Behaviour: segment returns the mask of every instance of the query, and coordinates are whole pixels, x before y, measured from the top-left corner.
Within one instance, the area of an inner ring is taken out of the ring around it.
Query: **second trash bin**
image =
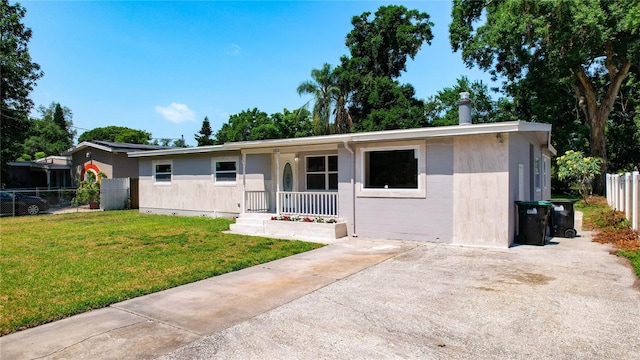
[[[517,230],[516,243],[527,245],[545,245],[546,239],[546,232],[548,221],[550,208],[553,203],[546,201],[516,201],[518,209],[518,226]]]
[[[551,218],[550,220],[552,236],[559,237],[572,238],[576,236],[577,232],[574,226],[574,220],[575,216],[574,207],[575,200],[552,200],[551,214]]]

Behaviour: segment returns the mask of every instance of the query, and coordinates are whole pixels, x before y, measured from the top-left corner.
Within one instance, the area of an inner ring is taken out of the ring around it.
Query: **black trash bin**
[[[526,245],[537,245],[541,246],[545,245],[546,239],[546,232],[551,204],[549,201],[516,201],[518,212],[518,226],[516,239],[516,243]]]
[[[575,200],[552,200],[550,225],[551,223],[551,230],[552,236],[557,237],[573,238],[578,234],[574,226],[574,220],[575,216],[574,207]]]

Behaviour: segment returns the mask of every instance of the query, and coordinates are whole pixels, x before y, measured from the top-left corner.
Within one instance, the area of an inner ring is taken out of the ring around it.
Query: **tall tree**
[[[265,113],[256,108],[243,111],[241,113],[230,116],[229,121],[223,124],[221,128],[216,133],[216,144],[221,144],[230,142],[301,137],[314,135],[314,131],[310,113],[307,109],[303,108],[293,111],[286,109],[281,113],[276,113],[269,116]]]
[[[312,80],[308,80],[303,82],[298,86],[297,91],[299,95],[310,94],[314,95],[313,120],[316,135],[330,134],[331,115],[336,107],[339,99],[342,95],[339,85],[339,79],[337,73],[332,69],[330,64],[324,63],[321,69],[312,69],[311,74]]]
[[[570,85],[590,132],[591,154],[604,159],[603,166],[605,171],[607,158],[605,131],[606,122],[623,82],[628,75],[632,65],[637,64],[640,57],[640,2],[633,0],[610,1],[606,0],[498,1],[482,2],[470,0],[454,0],[450,30],[450,40],[454,51],[461,50],[463,59],[468,66],[476,65],[491,72],[494,76],[501,75],[509,82],[515,82],[523,78],[537,79],[556,78]],[[595,192],[602,192],[602,178],[598,178],[594,188]],[[604,84],[596,81],[604,74],[608,77]],[[598,91],[598,86],[603,86],[603,91]]]
[[[251,135],[255,128],[262,126],[261,134],[262,132],[263,136],[266,132],[265,126],[269,124],[270,120],[268,114],[255,108],[253,109],[248,109],[238,114],[231,115],[227,123],[224,123],[221,128],[216,134],[216,144],[222,144],[228,142],[234,142],[243,141],[264,139],[264,137],[257,136],[255,132]],[[271,133],[269,138],[277,138],[280,136]]]
[[[33,156],[40,151],[46,155],[59,155],[64,151],[72,147],[76,131],[71,129],[72,125],[72,113],[70,109],[62,106],[58,103],[53,102],[47,107],[42,105],[37,108],[40,115],[40,119],[31,119],[27,138],[24,143],[23,150],[23,154]]]
[[[194,133],[194,137],[197,142],[197,146],[203,146],[212,145],[216,142],[210,137],[213,133],[208,117],[205,116],[199,133],[195,134]]]
[[[118,126],[109,126],[103,127],[95,128],[80,135],[78,142],[81,142],[95,140],[111,142],[142,144],[149,144],[151,137],[151,133],[143,130],[139,130]]]
[[[472,103],[472,123],[484,123],[508,120],[512,120],[509,118],[505,119],[502,114],[507,115],[508,113],[499,112],[500,103],[491,99],[487,85],[477,81],[471,82],[468,78],[463,76],[457,80],[454,86],[445,88],[433,96],[428,99],[425,105],[427,119],[430,126],[454,125],[459,123],[459,117],[458,104],[461,92],[469,92]]]
[[[379,7],[372,18],[370,11],[352,18],[353,30],[349,32],[346,38],[346,45],[349,49],[351,56],[342,56],[339,74],[342,86],[351,94],[349,109],[357,131],[378,130],[424,126],[423,102],[415,98],[415,89],[409,84],[401,84],[396,80],[406,68],[406,63],[409,58],[413,59],[424,43],[429,44],[433,37],[428,14],[414,10],[409,10],[403,6],[392,5]]]
[[[43,76],[40,66],[32,61],[28,48],[28,43],[32,35],[31,29],[24,26],[21,21],[27,11],[19,4],[10,5],[8,0],[0,0],[0,76],[1,80],[0,87],[0,178],[2,183],[8,183],[7,162],[14,160],[21,155],[22,145],[26,137],[29,125],[28,114],[33,107],[33,103],[29,96],[38,79]]]

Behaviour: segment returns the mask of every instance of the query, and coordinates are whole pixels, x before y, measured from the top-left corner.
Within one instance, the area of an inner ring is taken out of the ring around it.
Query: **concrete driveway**
[[[592,243],[586,232],[581,238],[559,239],[544,247],[520,246],[503,250],[472,248],[420,243],[353,239],[285,259],[117,304],[110,307],[0,338],[1,359],[45,358],[88,359],[152,358],[173,359],[271,359],[416,358],[439,359],[638,359],[640,352],[640,285],[626,261],[609,254],[609,246]]]
[[[558,240],[544,247],[521,246],[505,250],[490,250],[425,244],[285,305],[171,353],[162,359],[290,359],[409,358],[432,359],[640,359],[640,285],[626,261],[609,254],[609,247],[591,242],[589,237]]]

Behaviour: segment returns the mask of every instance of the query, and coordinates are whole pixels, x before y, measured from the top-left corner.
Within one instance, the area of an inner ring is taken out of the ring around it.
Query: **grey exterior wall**
[[[242,187],[242,171],[241,160],[239,152],[219,152],[221,153],[206,154],[180,155],[172,157],[139,158],[140,194],[140,212],[179,215],[219,217],[227,217],[236,215],[241,211]],[[212,168],[212,160],[219,157],[234,157],[238,163],[236,184],[215,184]],[[154,161],[172,161],[172,180],[170,184],[155,184],[153,176]]]
[[[453,147],[451,139],[431,139],[427,141],[413,141],[408,144],[420,146],[422,169],[420,176],[425,192],[425,196],[417,196],[405,197],[400,196],[388,197],[380,197],[361,191],[363,181],[361,173],[362,159],[362,150],[368,148],[387,147],[391,150],[395,146],[404,145],[408,142],[397,142],[375,143],[355,147],[356,153],[356,162],[355,231],[358,236],[381,238],[450,243],[452,239],[452,209],[453,187],[452,183],[453,165]],[[351,194],[347,191],[346,176],[339,195],[341,199]],[[341,152],[341,159],[347,157],[348,152]],[[345,206],[340,210],[353,211],[349,207]],[[341,217],[348,218],[353,216],[344,216],[341,212]],[[344,159],[345,164],[351,160]]]

